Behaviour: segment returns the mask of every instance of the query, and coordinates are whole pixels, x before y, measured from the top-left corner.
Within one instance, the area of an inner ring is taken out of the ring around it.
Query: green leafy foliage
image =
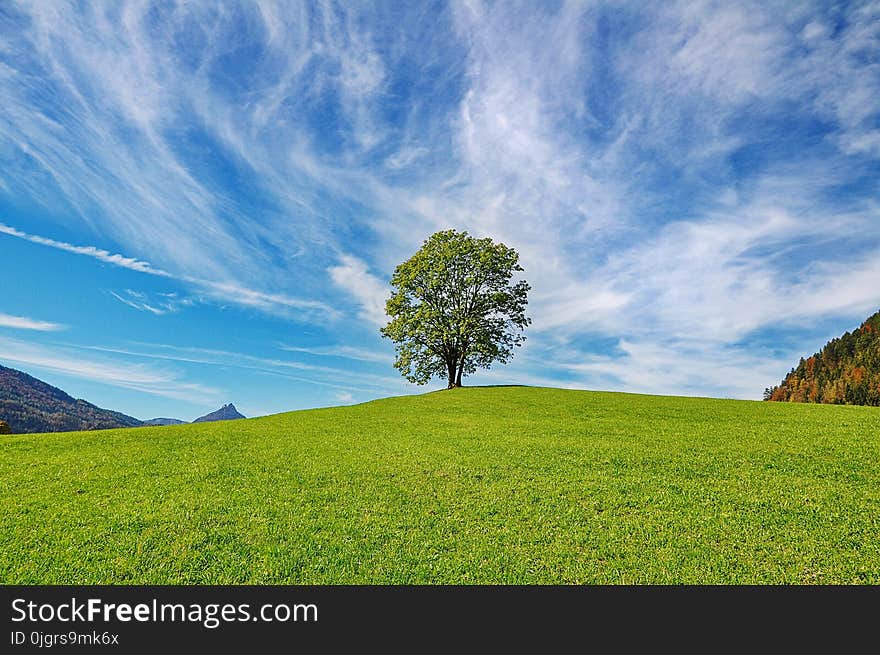
[[[6,584],[545,584],[553,583],[738,584],[880,584],[880,411],[865,407],[770,403],[529,388],[474,387],[238,421],[61,434],[13,435],[0,439],[0,581]]]
[[[821,351],[806,359],[802,358],[778,386],[765,389],[764,400],[880,406],[880,311],[866,320],[859,328],[827,343]]]
[[[411,258],[397,267],[391,281],[393,293],[385,306],[391,320],[380,333],[395,342],[397,357],[394,365],[411,382],[424,385],[435,376],[446,377],[449,387],[461,386],[462,377],[473,373],[479,368],[489,368],[493,362],[507,363],[515,348],[524,342],[523,330],[532,320],[525,315],[529,285],[526,281],[512,282],[513,276],[522,270],[516,250],[486,238],[478,239],[452,229],[433,234]]]

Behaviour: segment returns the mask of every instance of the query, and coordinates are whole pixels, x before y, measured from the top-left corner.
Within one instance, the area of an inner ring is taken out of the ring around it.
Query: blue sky
[[[230,401],[249,416],[427,390],[407,384],[392,367],[393,347],[378,336],[390,272],[434,231],[451,227],[493,237],[519,250],[531,290],[529,339],[510,364],[471,377],[469,384],[511,383],[756,399],[798,360],[880,308],[880,3],[623,2],[224,3],[5,3],[0,16],[0,363],[23,369],[82,398],[142,418],[170,416],[188,420]]]

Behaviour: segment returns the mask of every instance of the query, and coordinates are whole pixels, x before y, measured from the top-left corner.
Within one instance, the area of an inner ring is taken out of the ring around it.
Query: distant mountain
[[[11,368],[0,366],[0,419],[7,422],[13,433],[26,433],[72,431],[103,429],[122,427],[134,427],[142,425],[141,421],[121,413],[100,408],[83,400],[73,398],[63,391],[25,373]]]
[[[154,418],[142,422],[144,426],[162,426],[182,424],[186,424],[186,421],[181,420],[173,418]]]
[[[880,406],[880,311],[865,320],[859,328],[827,343],[821,351],[806,359],[802,358],[779,385],[765,390],[764,400]]]
[[[240,419],[246,417],[238,412],[232,403],[225,405],[217,410],[194,420],[193,423]]]

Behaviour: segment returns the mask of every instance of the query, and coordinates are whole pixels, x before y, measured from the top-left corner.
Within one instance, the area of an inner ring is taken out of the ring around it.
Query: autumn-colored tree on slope
[[[806,359],[802,358],[796,367],[792,369],[779,386],[765,389],[764,396],[765,400],[779,401],[880,406],[880,311],[866,320],[859,328],[827,343],[821,351]]]

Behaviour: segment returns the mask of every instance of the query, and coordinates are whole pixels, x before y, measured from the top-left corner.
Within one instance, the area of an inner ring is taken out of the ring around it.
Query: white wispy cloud
[[[369,271],[367,264],[363,261],[351,255],[340,255],[340,264],[327,268],[333,283],[343,290],[361,306],[360,314],[364,319],[375,325],[383,325],[388,321],[385,312],[385,303],[390,294],[389,287]]]
[[[130,289],[126,289],[119,293],[109,289],[108,293],[122,303],[134,309],[147,312],[159,316],[179,311],[181,308],[193,305],[195,301],[191,298],[180,297],[176,292],[169,292],[150,294]]]
[[[301,24],[264,7],[234,6],[217,13],[210,3],[194,3],[157,15],[152,6],[131,2],[113,8],[18,5],[8,19],[20,13],[20,24],[9,31],[8,53],[0,79],[4,94],[5,123],[0,135],[9,148],[23,152],[33,167],[4,173],[50,209],[135,253],[149,253],[150,265],[142,258],[114,256],[106,251],[52,241],[48,244],[146,272],[199,282],[208,289],[241,291],[243,301],[255,307],[327,308],[320,300],[293,298],[290,271],[317,281],[314,260],[325,255],[311,246],[327,241],[332,227],[323,224],[307,178],[325,174],[310,165],[309,138],[273,129],[275,113],[289,111],[286,101],[301,94],[298,86],[284,91],[284,80],[297,85],[303,81],[284,65]],[[382,62],[372,51],[369,39],[329,5],[316,8],[315,31],[306,37],[320,39],[305,50],[334,63],[336,77],[315,79],[314,85],[327,83],[346,90],[348,113],[360,148],[374,140],[366,98],[383,83]],[[254,28],[249,37],[259,38],[264,27],[272,48],[264,67],[248,72],[248,80],[266,91],[259,103],[244,103],[217,87],[212,71],[232,50],[242,23]],[[258,216],[243,216],[231,192],[205,174],[200,157],[172,135],[174,126],[186,126],[210,140],[216,156],[231,160],[272,206]],[[199,65],[185,66],[175,46],[186,42]],[[54,194],[34,182],[42,175],[52,180]],[[37,93],[49,104],[36,111],[31,99]],[[159,19],[169,28],[160,36],[151,26]],[[205,120],[194,126],[194,116]]]
[[[111,265],[153,275],[165,277],[171,277],[170,273],[154,267],[148,262],[114,253],[92,246],[80,246],[36,235],[30,234],[4,224],[0,223],[0,233],[5,234],[34,243],[64,251],[93,258]]]
[[[0,327],[5,327],[19,329],[41,331],[57,331],[66,329],[67,325],[46,321],[0,313]]]
[[[332,357],[349,359],[367,362],[387,363],[393,359],[393,355],[385,354],[376,350],[371,350],[343,345],[337,345],[318,347],[301,347],[284,344],[280,344],[280,348],[285,351],[303,353],[324,357]]]
[[[394,153],[386,159],[385,164],[388,168],[396,170],[411,166],[430,152],[425,146],[416,146],[414,147],[404,147]]]
[[[0,223],[0,233],[64,251],[93,258],[112,265],[146,274],[175,279],[188,284],[217,301],[254,308],[270,312],[293,310],[302,312],[304,316],[312,316],[318,314],[325,318],[332,318],[338,316],[339,312],[323,302],[298,298],[286,294],[266,292],[245,287],[235,282],[210,280],[186,275],[175,275],[155,267],[148,262],[117,254],[92,246],[80,246],[27,233]],[[157,314],[167,313],[168,308],[156,307],[137,300],[137,292],[127,291],[130,298],[126,299],[111,291],[117,299],[135,308],[145,310]],[[187,304],[181,301],[174,305]]]
[[[80,346],[81,349],[158,360],[163,360],[214,366],[239,368],[258,371],[316,385],[339,389],[356,390],[368,393],[386,393],[390,391],[399,392],[407,388],[401,377],[313,364],[290,359],[263,357],[239,352],[197,347],[150,343],[137,343],[130,347],[92,346]],[[390,370],[393,357],[389,355],[386,361]]]
[[[788,358],[773,356],[765,352],[750,352],[714,345],[707,348],[699,342],[689,341],[656,343],[621,340],[616,346],[622,353],[616,357],[607,355],[580,357],[578,362],[559,362],[559,367],[580,375],[582,379],[603,379],[610,389],[659,394],[707,395],[760,399],[763,388],[776,382],[781,372],[791,366],[793,353],[787,353]]]
[[[324,319],[337,317],[339,312],[325,303],[320,301],[302,299],[287,294],[267,292],[251,289],[232,282],[219,282],[187,277],[183,279],[210,294],[216,299],[269,311],[280,309],[291,309],[314,314],[318,314]]]
[[[98,358],[92,353],[84,357],[81,349],[61,346],[41,345],[0,337],[0,360],[21,366],[34,367],[139,392],[201,404],[218,400],[222,394],[218,389],[198,383],[188,382],[174,371],[161,369],[148,365]]]

